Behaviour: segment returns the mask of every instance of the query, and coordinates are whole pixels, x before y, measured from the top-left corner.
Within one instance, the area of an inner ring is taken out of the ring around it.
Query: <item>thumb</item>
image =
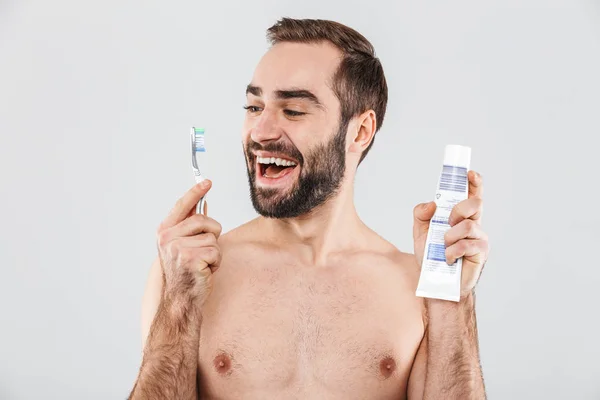
[[[428,233],[429,225],[430,221],[434,214],[436,209],[436,205],[434,201],[420,204],[414,208],[414,212],[413,239],[419,238]]]

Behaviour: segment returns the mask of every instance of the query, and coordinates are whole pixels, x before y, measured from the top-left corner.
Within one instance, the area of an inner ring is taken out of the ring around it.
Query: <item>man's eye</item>
[[[243,108],[247,111],[251,113],[255,113],[261,110],[260,107],[254,106],[244,106]]]
[[[301,112],[300,112],[292,110],[286,110],[288,109],[284,110],[284,113],[289,116],[301,116],[306,114],[307,113]]]

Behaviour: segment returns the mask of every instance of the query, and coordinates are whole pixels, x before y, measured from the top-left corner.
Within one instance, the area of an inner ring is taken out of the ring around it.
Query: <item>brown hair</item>
[[[333,77],[333,90],[341,105],[341,126],[346,126],[350,119],[369,109],[375,110],[376,118],[376,133],[381,128],[386,111],[388,92],[386,80],[381,62],[375,55],[374,47],[365,37],[355,30],[338,22],[316,19],[299,19],[283,18],[267,30],[267,38],[272,45],[282,42],[316,43],[324,41],[328,41],[342,51],[343,57],[337,70]],[[364,159],[374,142],[374,138],[362,154],[359,163]]]

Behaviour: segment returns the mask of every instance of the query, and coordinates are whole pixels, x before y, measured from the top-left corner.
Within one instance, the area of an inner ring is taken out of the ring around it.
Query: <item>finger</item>
[[[483,180],[482,175],[474,171],[469,171],[468,175],[469,181],[469,197],[483,197]]]
[[[184,220],[193,216],[194,215],[196,215],[196,206],[194,206],[188,213],[184,219]]]
[[[455,225],[466,219],[471,219],[479,223],[482,214],[483,208],[483,200],[479,197],[472,197],[467,199],[460,202],[454,206],[450,214],[448,222],[451,226]]]
[[[191,246],[200,246],[204,244],[207,245],[213,244],[213,240],[216,244],[217,237],[214,233],[201,231],[196,233],[192,232],[193,227],[184,227],[183,229],[190,229],[189,235],[182,235],[182,228],[178,225],[176,227],[161,231],[158,233],[157,242],[159,249],[168,247],[169,246],[181,246],[188,243],[188,239]]]
[[[209,267],[213,273],[219,268],[221,261],[222,257],[222,253],[218,247],[210,246],[212,247],[207,247],[202,249],[202,257],[207,263]]]
[[[195,214],[183,221],[173,228],[181,236],[191,236],[203,233],[213,233],[217,238],[221,235],[222,229],[221,224],[215,220],[203,214]]]
[[[445,252],[446,260],[449,265],[453,264],[456,260],[462,257],[474,257],[471,261],[483,263],[485,259],[488,249],[488,242],[484,239],[462,239],[451,246],[447,247]]]
[[[462,239],[483,239],[488,237],[483,231],[480,225],[474,221],[470,219],[465,219],[451,228],[445,233],[444,238],[444,242],[446,247],[450,246]]]
[[[187,237],[181,237],[179,240],[179,246],[182,248],[197,248],[214,246],[218,246],[218,241],[214,234],[210,233],[204,233],[193,236]]]
[[[197,208],[195,205],[189,212],[186,217],[187,218],[197,214]],[[202,214],[206,216],[207,214],[207,202],[208,201],[204,200],[204,205],[203,209]],[[197,205],[199,204],[198,202]]]
[[[211,233],[202,233],[202,234],[194,236],[181,237],[168,243],[164,247],[164,251],[172,257],[174,257],[181,253],[189,254],[198,254],[194,250],[200,251],[204,248],[214,248],[218,250],[219,246],[217,238]],[[191,259],[193,257],[187,257]]]
[[[165,246],[164,250],[171,259],[177,259],[180,265],[186,265],[192,262],[198,262],[202,261],[209,265],[217,263],[220,259],[220,252],[217,240],[212,234],[202,234],[196,236],[179,238],[175,241],[170,242]]]
[[[202,197],[210,190],[212,183],[210,180],[206,179],[200,183],[195,185],[182,197],[177,201],[174,207],[166,218],[162,223],[160,229],[167,229],[176,225],[185,219],[196,206]]]
[[[414,216],[413,233],[413,237],[414,239],[418,238],[427,233],[429,226],[430,221],[434,214],[436,209],[436,205],[434,201],[420,204],[415,207],[413,212]]]
[[[202,261],[206,263],[210,267],[213,273],[219,267],[221,259],[221,252],[219,246],[210,239],[208,238],[188,237],[180,239],[182,240],[181,246],[189,251],[191,250],[191,256],[193,260]]]
[[[209,233],[213,235],[217,238],[220,236],[222,229],[221,225],[216,221],[204,215],[198,214],[194,214],[178,224],[174,227],[164,230],[159,233],[159,241],[162,243],[167,243],[170,241],[178,238],[195,236],[204,233]]]

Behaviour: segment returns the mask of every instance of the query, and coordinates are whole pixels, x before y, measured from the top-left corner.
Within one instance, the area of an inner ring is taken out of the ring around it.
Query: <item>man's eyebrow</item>
[[[262,95],[262,90],[260,87],[249,84],[246,89],[246,95],[250,93],[251,94],[258,97]]]
[[[319,100],[317,96],[309,90],[297,88],[292,88],[284,90],[279,90],[275,91],[276,98],[281,100],[292,99],[305,99],[310,101],[316,106],[320,108],[324,108],[323,104]],[[251,84],[248,84],[246,90],[246,95],[251,94],[258,97],[262,96],[262,88]]]
[[[288,90],[278,90],[275,92],[278,99],[306,99],[313,103],[316,107],[323,108],[323,106],[316,95],[311,92],[311,91],[303,89],[292,88]]]

